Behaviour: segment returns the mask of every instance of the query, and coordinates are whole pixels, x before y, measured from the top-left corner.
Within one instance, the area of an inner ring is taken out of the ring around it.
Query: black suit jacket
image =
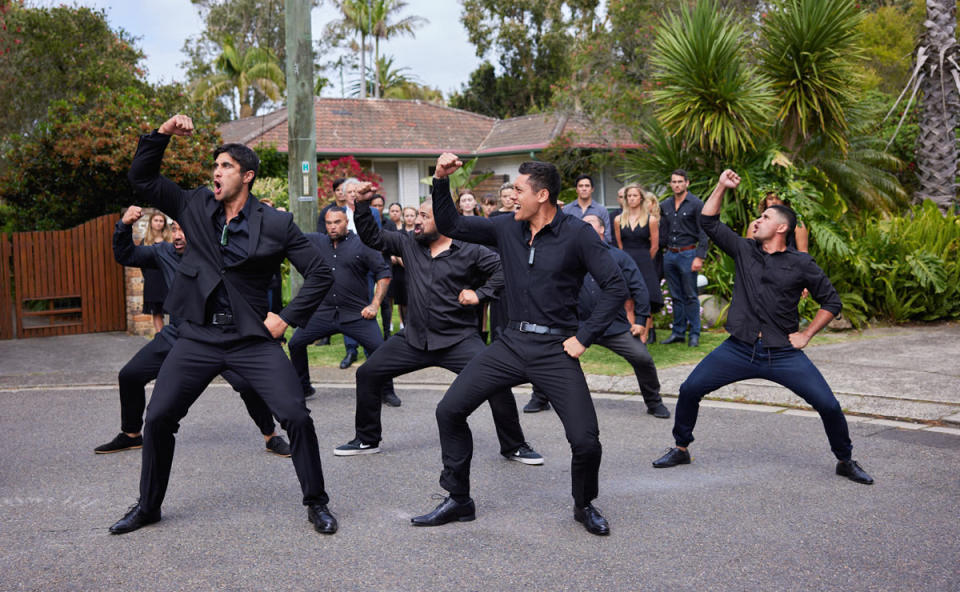
[[[160,164],[170,136],[154,132],[141,136],[128,178],[138,196],[177,220],[187,237],[188,245],[165,303],[166,310],[184,320],[200,325],[205,324],[205,308],[207,300],[222,280],[226,288],[238,332],[241,337],[256,336],[271,338],[263,322],[268,310],[267,291],[272,276],[284,258],[288,258],[305,279],[299,294],[278,314],[291,326],[300,326],[306,323],[332,284],[331,271],[322,261],[319,253],[294,223],[292,215],[256,202],[249,220],[249,245],[247,258],[239,264],[230,266],[224,265],[212,220],[219,204],[206,186],[187,191],[160,175]]]

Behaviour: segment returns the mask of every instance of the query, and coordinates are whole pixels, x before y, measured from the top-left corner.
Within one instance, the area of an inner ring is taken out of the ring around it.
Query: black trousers
[[[166,492],[175,449],[175,434],[179,428],[179,422],[214,377],[226,370],[231,370],[243,379],[261,396],[290,438],[293,464],[302,488],[304,505],[328,503],[325,489],[315,427],[299,389],[299,382],[293,368],[278,342],[262,338],[228,339],[218,343],[207,343],[181,337],[174,345],[161,368],[146,413],[140,487],[140,505],[147,511],[159,510]]]
[[[306,347],[318,339],[340,333],[354,338],[364,348],[368,358],[382,346],[384,342],[376,319],[358,319],[350,321],[341,322],[337,314],[330,316],[317,313],[313,315],[305,326],[297,329],[291,338],[288,345],[291,360],[300,380],[302,391],[306,392],[311,385]],[[394,392],[392,381],[388,381],[379,393]]]
[[[139,433],[142,429],[145,404],[145,385],[156,378],[164,361],[172,348],[172,343],[162,336],[158,335],[137,352],[119,372],[118,379],[121,408],[121,431],[128,433]],[[249,414],[263,435],[268,436],[275,432],[276,427],[270,410],[260,397],[255,393],[248,383],[235,373],[228,370],[222,373],[223,378],[239,393]]]
[[[605,347],[624,358],[631,364],[638,382],[638,386],[647,407],[651,409],[663,404],[660,392],[660,385],[656,368],[653,359],[643,342],[629,332],[622,333],[610,336],[604,336],[596,340],[593,344]],[[533,399],[541,403],[548,400],[547,396],[534,386]]]
[[[403,331],[393,336],[362,365],[358,369],[356,374],[357,390],[357,399],[355,423],[356,437],[365,443],[377,443],[381,441],[381,406],[378,394],[386,382],[394,377],[424,368],[438,366],[459,374],[486,347],[478,335],[473,335],[448,348],[428,351],[415,348],[408,343]],[[517,450],[525,441],[514,396],[506,386],[496,390],[488,397],[502,453],[507,454]]]
[[[503,389],[529,382],[547,394],[561,421],[572,450],[571,473],[573,499],[578,508],[584,506],[598,496],[598,476],[602,453],[596,412],[579,361],[566,354],[562,346],[565,337],[524,333],[507,328],[500,338],[477,355],[460,373],[437,406],[436,412],[440,436],[443,466],[439,484],[453,495],[469,495],[469,482],[473,443],[467,418],[481,403]]]

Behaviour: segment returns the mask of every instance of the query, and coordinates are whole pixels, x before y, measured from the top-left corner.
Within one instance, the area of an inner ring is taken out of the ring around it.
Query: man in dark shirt
[[[437,408],[443,466],[440,483],[451,495],[428,514],[411,519],[416,526],[431,526],[475,519],[475,507],[470,495],[469,475],[473,444],[467,418],[484,401],[500,390],[530,381],[547,394],[561,420],[572,451],[571,475],[575,517],[593,534],[609,535],[609,524],[591,502],[597,497],[601,447],[596,413],[578,358],[611,324],[628,295],[623,278],[596,232],[577,218],[562,213],[556,205],[561,182],[557,169],[549,163],[529,162],[522,164],[514,184],[519,206],[513,218],[504,215],[491,219],[459,216],[451,200],[448,176],[463,165],[453,153],[439,156],[432,187],[438,232],[452,238],[498,247],[505,275],[505,296],[510,319],[504,334],[469,363],[444,395]],[[602,291],[599,301],[590,317],[579,322],[577,312],[578,296],[583,279],[589,271]]]
[[[290,359],[299,376],[304,396],[310,398],[316,391],[311,384],[306,347],[318,339],[340,333],[351,336],[371,354],[384,343],[377,320],[376,315],[390,282],[391,273],[380,252],[365,246],[355,234],[347,229],[347,216],[341,209],[330,209],[326,215],[326,235],[313,233],[305,235],[320,252],[324,264],[333,271],[333,285],[308,322],[294,333],[289,342]],[[382,394],[384,401],[394,406],[401,405],[391,385],[386,385]],[[372,273],[376,282],[373,297],[369,300],[367,278]]]
[[[438,366],[458,373],[485,347],[479,336],[477,326],[477,308],[481,301],[491,299],[504,284],[499,258],[489,249],[452,240],[438,233],[434,223],[432,202],[426,201],[420,205],[413,233],[381,231],[372,217],[368,201],[372,193],[365,186],[357,200],[356,221],[360,238],[370,247],[402,258],[405,267],[408,312],[404,328],[392,337],[357,370],[357,402],[354,439],[334,450],[337,457],[380,452],[381,431],[380,408],[376,397],[386,380],[425,367]],[[514,397],[506,387],[494,394],[489,401],[503,457],[526,464],[542,464],[544,459],[525,442]]]
[[[649,415],[666,420],[671,416],[660,395],[660,385],[655,364],[645,345],[646,331],[645,321],[650,315],[649,295],[644,279],[633,258],[621,249],[610,247],[608,251],[620,269],[631,295],[620,309],[616,319],[595,342],[619,355],[629,362],[634,372]],[[599,301],[600,289],[591,275],[587,273],[579,295],[578,312],[581,318],[588,318]],[[539,412],[550,408],[547,396],[534,387],[532,398],[523,409],[525,413]],[[583,216],[583,221],[593,227],[600,237],[604,236],[603,222],[596,215]]]
[[[179,336],[179,319],[172,317],[170,322],[146,345],[137,352],[119,372],[118,379],[121,408],[121,432],[111,441],[95,448],[95,453],[104,454],[142,448],[143,442],[141,431],[146,398],[145,385],[156,378],[163,363]],[[113,240],[114,255],[118,263],[125,266],[158,269],[168,287],[172,284],[187,244],[185,235],[176,220],[171,223],[172,242],[138,246],[133,243],[132,226],[142,215],[141,207],[130,206],[116,225]],[[286,457],[290,457],[290,448],[286,441],[276,433],[275,425],[269,408],[242,377],[226,369],[221,375],[239,393],[250,415],[264,436],[267,451]]]
[[[338,208],[345,211],[347,198],[344,192],[344,183],[348,180],[345,178],[337,178],[332,182],[333,196],[333,200],[321,209],[318,216],[316,233],[326,234],[326,212],[333,208]]]
[[[287,327],[305,324],[331,285],[331,274],[316,250],[295,224],[292,215],[261,204],[250,195],[260,162],[253,150],[241,144],[226,144],[215,150],[212,186],[185,190],[160,174],[163,155],[172,135],[190,136],[194,126],[189,116],[178,114],[163,123],[155,132],[141,136],[127,177],[137,195],[175,218],[191,238],[164,306],[170,314],[181,318],[180,336],[162,366],[146,413],[139,501],[109,530],[115,534],[126,533],[159,521],[171,470],[179,422],[215,376],[228,368],[244,378],[267,404],[289,436],[293,463],[300,483],[309,520],[320,533],[333,534],[339,525],[329,510],[315,428],[300,391],[296,373],[278,341]],[[268,312],[266,291],[271,278],[285,257],[305,278],[299,292],[279,314]]]
[[[700,225],[700,219],[703,203],[694,195],[688,191],[689,181],[685,171],[678,169],[671,174],[670,184],[673,196],[661,201],[660,235],[663,248],[663,272],[671,293],[674,320],[671,334],[662,344],[682,343],[689,327],[689,346],[698,347],[701,328],[697,282],[698,273],[702,268],[708,245],[706,236]]]
[[[753,223],[754,239],[744,239],[719,221],[722,198],[727,189],[735,189],[741,180],[732,170],[725,170],[703,209],[702,224],[705,231],[736,263],[734,289],[726,327],[731,336],[700,362],[680,388],[673,433],[677,445],[653,463],[654,467],[663,468],[689,463],[691,459],[687,446],[694,441],[693,433],[701,397],[727,384],[751,378],[763,378],[787,387],[813,407],[820,415],[832,450],[838,461],[835,472],[859,483],[870,484],[874,481],[852,458],[852,447],[844,414],[825,379],[802,351],[812,337],[830,322],[841,310],[841,301],[830,281],[809,255],[786,246],[786,237],[796,229],[796,215],[787,206],[777,205],[769,208]],[[798,303],[805,288],[822,307],[804,331],[799,331]]]

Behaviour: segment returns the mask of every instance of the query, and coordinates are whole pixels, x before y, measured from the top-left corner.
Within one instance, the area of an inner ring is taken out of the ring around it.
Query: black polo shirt
[[[735,260],[736,267],[733,294],[725,327],[732,336],[749,343],[754,343],[762,333],[763,343],[771,347],[791,347],[788,335],[798,331],[799,325],[798,303],[805,288],[821,308],[837,315],[841,311],[842,305],[839,295],[825,274],[808,254],[788,246],[784,251],[768,253],[763,250],[759,241],[743,238],[722,223],[717,216],[701,216],[702,227],[709,237]]]
[[[532,323],[570,332],[585,346],[592,344],[614,320],[629,294],[620,271],[593,227],[572,216],[564,214],[558,207],[553,220],[541,229],[532,240],[529,223],[510,216],[500,216],[492,219],[460,216],[451,198],[448,179],[433,178],[433,211],[438,230],[444,235],[471,242],[496,246],[500,252],[506,283],[504,292],[511,321]],[[579,320],[577,310],[580,290],[585,273],[590,273],[602,291],[596,307],[588,319]]]
[[[390,269],[380,252],[371,249],[362,243],[355,233],[348,231],[347,235],[334,246],[333,242],[327,234],[309,233],[305,235],[310,242],[319,249],[324,264],[331,268],[333,279],[333,284],[314,313],[330,317],[336,314],[342,323],[362,319],[361,310],[370,304],[367,279],[369,272],[378,280],[391,277]]]

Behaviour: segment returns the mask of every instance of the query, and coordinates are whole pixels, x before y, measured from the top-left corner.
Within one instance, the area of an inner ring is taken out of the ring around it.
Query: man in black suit
[[[214,151],[213,191],[206,187],[186,191],[159,174],[161,161],[171,135],[188,136],[194,131],[190,117],[176,114],[154,132],[141,136],[128,177],[138,196],[172,216],[192,239],[164,306],[172,314],[181,318],[180,337],[162,366],[146,413],[139,501],[109,531],[119,535],[158,521],[172,465],[176,430],[191,405],[216,375],[230,369],[243,378],[259,393],[290,437],[292,457],[310,521],[320,533],[331,534],[337,531],[337,522],[328,509],[315,428],[300,392],[297,375],[277,340],[288,326],[304,325],[331,285],[331,272],[288,214],[262,205],[249,194],[260,163],[251,149],[239,144],[227,144]],[[271,277],[284,257],[305,277],[300,293],[278,314],[268,312],[266,293]]]

